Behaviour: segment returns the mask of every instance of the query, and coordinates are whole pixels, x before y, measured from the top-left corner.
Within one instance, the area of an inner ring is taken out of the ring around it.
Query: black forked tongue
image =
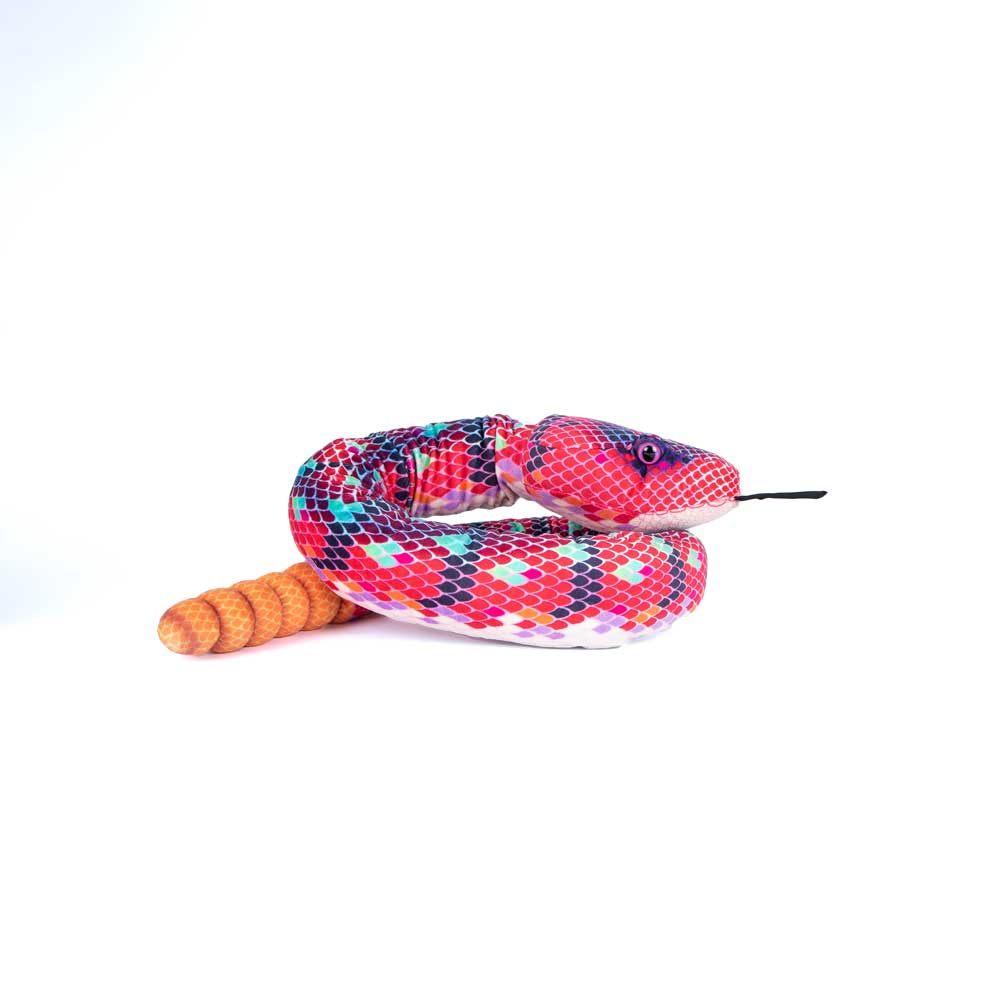
[[[824,490],[818,491],[781,492],[773,493],[760,493],[748,495],[736,496],[734,500],[739,501],[762,499],[819,499],[823,497],[828,493]]]

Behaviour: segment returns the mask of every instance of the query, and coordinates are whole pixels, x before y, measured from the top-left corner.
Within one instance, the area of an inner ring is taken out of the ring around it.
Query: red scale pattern
[[[683,530],[664,530],[655,535],[617,529],[648,513],[704,506],[706,497],[729,502],[739,486],[735,470],[714,455],[664,441],[662,463],[654,468],[635,463],[636,432],[579,418],[554,417],[528,428],[501,416],[393,431],[360,439],[337,439],[304,464],[293,487],[289,508],[293,535],[304,556],[328,585],[362,607],[395,617],[487,637],[551,645],[615,645],[662,628],[698,605],[704,590],[706,558],[701,542]],[[451,513],[512,503],[518,495],[533,496],[554,510],[569,509],[581,515],[451,525],[415,519],[413,513]],[[602,531],[580,526],[589,521]]]

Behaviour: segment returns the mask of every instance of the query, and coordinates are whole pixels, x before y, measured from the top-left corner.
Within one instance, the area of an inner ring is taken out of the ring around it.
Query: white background
[[[52,3],[6,3],[0,12],[0,282],[3,573],[0,690],[0,990],[5,998],[609,998],[996,997],[1000,988],[1000,816],[994,511],[997,491],[992,339],[997,335],[997,26],[988,3],[235,3]],[[649,643],[607,652],[557,652],[467,640],[372,620],[227,656],[184,659],[158,645],[155,623],[174,600],[297,562],[284,511],[296,466],[331,437],[498,411],[534,422],[552,411],[605,418],[712,449],[739,465],[746,491],[828,488],[822,503],[756,503],[698,531],[709,549],[709,591],[698,613]]]

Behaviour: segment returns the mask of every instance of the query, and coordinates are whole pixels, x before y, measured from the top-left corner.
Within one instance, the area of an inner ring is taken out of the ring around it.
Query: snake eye
[[[656,443],[649,441],[639,442],[636,449],[636,453],[639,460],[645,464],[650,465],[656,463],[660,458],[662,453],[660,448]]]

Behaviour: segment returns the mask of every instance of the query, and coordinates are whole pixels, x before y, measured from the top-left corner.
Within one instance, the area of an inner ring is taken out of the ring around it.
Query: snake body
[[[289,497],[289,516],[295,543],[322,581],[343,599],[387,617],[477,637],[556,647],[608,647],[657,633],[697,606],[705,589],[706,553],[700,541],[686,530],[735,508],[740,476],[731,464],[709,452],[602,421],[556,415],[530,425],[497,415],[407,428],[329,442],[300,467]],[[466,523],[438,522],[426,518],[510,505],[520,498],[536,500],[551,516]]]

